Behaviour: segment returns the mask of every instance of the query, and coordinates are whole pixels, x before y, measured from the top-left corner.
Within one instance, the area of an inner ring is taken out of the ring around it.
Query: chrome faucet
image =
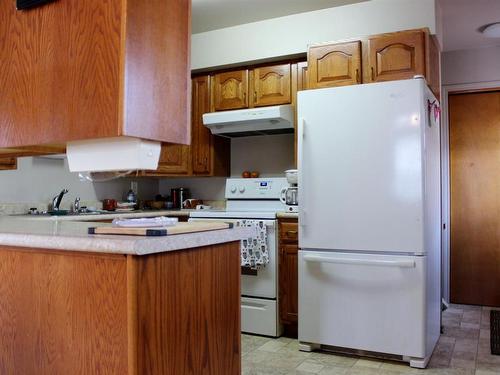
[[[75,199],[73,207],[73,211],[76,213],[79,213],[81,208],[80,205],[80,201],[81,201],[80,197],[79,197],[75,198]]]
[[[59,211],[60,209],[60,205],[64,195],[67,193],[68,193],[68,189],[63,189],[58,195],[53,198],[52,209],[54,211]]]

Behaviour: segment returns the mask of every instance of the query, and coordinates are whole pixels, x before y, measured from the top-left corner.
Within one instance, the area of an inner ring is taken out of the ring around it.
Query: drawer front
[[[296,221],[285,221],[281,222],[280,220],[279,231],[279,235],[281,240],[284,241],[293,242],[297,242],[298,240],[298,222]]]
[[[241,299],[241,320],[242,332],[251,333],[262,335],[275,337],[279,335],[277,323],[278,320],[277,315],[277,308],[275,300],[269,300],[243,297]]]

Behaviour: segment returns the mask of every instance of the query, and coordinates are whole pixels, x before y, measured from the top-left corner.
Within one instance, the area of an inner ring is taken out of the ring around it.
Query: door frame
[[[450,221],[451,217],[450,204],[450,156],[449,133],[449,95],[462,93],[487,92],[500,90],[500,81],[491,81],[487,82],[479,82],[445,85],[442,86],[441,109],[442,107],[441,130],[441,141],[442,199],[442,273],[442,297],[446,302],[450,302],[450,234]]]

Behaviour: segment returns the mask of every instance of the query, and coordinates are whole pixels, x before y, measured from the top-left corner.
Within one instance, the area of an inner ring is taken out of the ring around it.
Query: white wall
[[[236,138],[231,140],[231,177],[241,177],[241,173],[246,170],[251,171],[259,171],[262,177],[284,177],[284,170],[294,168],[294,134],[287,135],[259,136],[254,137]],[[170,188],[181,187],[186,187],[190,189],[192,197],[205,200],[224,200],[225,178],[167,178],[160,181],[160,192],[164,195],[170,195]]]
[[[292,55],[306,52],[308,44],[353,37],[423,27],[429,27],[432,33],[436,32],[435,0],[373,0],[365,2],[292,15],[192,35],[192,66],[193,70]]]
[[[500,81],[500,46],[490,47],[467,50],[452,51],[443,53],[442,58],[442,81],[443,85],[448,85],[485,82]]]
[[[57,193],[64,188],[70,189],[64,200],[66,206],[78,196],[84,201],[94,201],[106,198],[115,198],[122,199],[130,186],[130,179],[119,179],[114,181],[98,183],[81,182],[77,174],[69,172],[66,160],[38,158],[18,158],[18,169],[11,171],[0,171],[0,204],[11,203],[39,203],[48,204]],[[148,180],[139,180],[139,196],[147,198],[156,193],[158,186],[158,180],[146,179]]]

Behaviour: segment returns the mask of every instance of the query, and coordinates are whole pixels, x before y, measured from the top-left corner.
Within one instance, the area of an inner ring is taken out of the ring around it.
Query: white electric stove
[[[280,336],[281,332],[278,315],[278,242],[276,212],[287,210],[285,205],[280,200],[281,190],[289,185],[286,178],[263,178],[251,179],[231,178],[226,180],[225,196],[227,201],[225,210],[198,210],[190,213],[190,221],[199,221],[214,220],[228,222],[235,222],[239,220],[249,219],[262,220],[267,228],[269,259],[269,263],[257,271],[253,271],[242,268],[241,285],[242,300],[241,304],[242,322],[242,331],[255,334],[276,337]]]

